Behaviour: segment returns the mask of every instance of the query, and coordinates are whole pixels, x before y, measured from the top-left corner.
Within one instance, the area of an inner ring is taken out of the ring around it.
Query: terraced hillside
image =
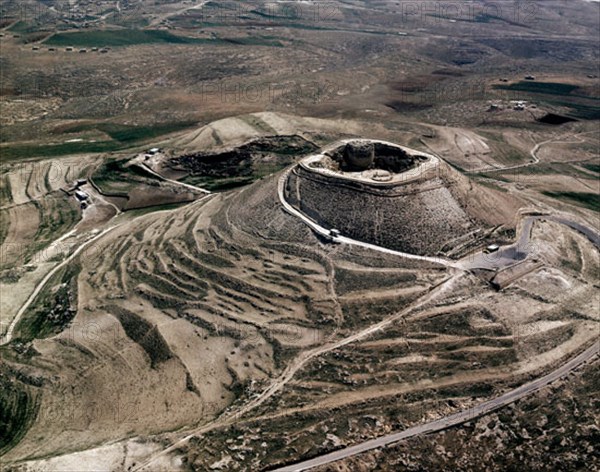
[[[84,156],[38,162],[13,163],[2,167],[0,178],[1,197],[0,204],[0,217],[2,221],[2,230],[0,230],[0,251],[3,257],[0,263],[0,268],[5,269],[14,266],[16,262],[30,259],[32,255],[49,244],[55,238],[71,229],[79,219],[81,215],[77,204],[67,198],[59,189],[69,187],[75,179],[85,176],[97,161],[94,157],[87,160]]]
[[[559,223],[539,217],[532,222],[532,263],[521,275],[506,277],[501,292],[488,285],[489,274],[441,265],[432,260],[409,259],[346,244],[334,244],[315,235],[299,218],[286,213],[277,193],[281,175],[274,168],[251,185],[211,196],[198,191],[195,202],[175,209],[119,211],[106,195],[93,193],[96,215],[87,208],[73,235],[51,246],[34,271],[21,270],[18,281],[5,281],[13,296],[2,297],[3,313],[16,313],[51,268],[56,269],[18,321],[11,342],[2,346],[3,372],[12,382],[0,399],[8,415],[20,418],[18,427],[7,421],[2,428],[4,459],[18,470],[71,470],[84,461],[99,469],[206,470],[217,465],[240,470],[260,470],[414,425],[473,405],[544,373],[591,342],[598,330],[597,251],[585,237]],[[373,137],[414,143],[424,127],[410,125],[401,133],[359,122],[328,121],[266,113],[222,120],[173,141],[160,156],[203,153],[198,171],[211,173],[206,162],[226,148],[215,141],[203,149],[196,136],[229,137],[227,147],[251,162],[272,158],[261,145],[315,143],[320,146],[364,129]],[[494,218],[514,217],[516,207],[502,206],[524,196],[532,203],[536,194],[520,192],[514,183],[495,181],[504,192],[490,191],[447,166],[401,187],[431,192],[442,189],[449,200],[430,198],[426,210],[395,207],[394,221],[411,220],[429,239],[421,241],[413,233],[391,228],[417,248],[433,242],[432,232],[443,226],[443,237],[436,241],[449,256],[482,246],[484,233],[466,233],[463,238],[446,239],[456,221],[486,228]],[[95,156],[91,179],[104,193],[141,187],[183,194],[194,188],[152,174],[152,160],[144,155]],[[318,211],[342,218],[345,201],[337,191],[365,197],[356,203],[362,209],[388,198],[407,199],[416,195],[379,195],[345,182],[308,194],[299,169],[287,181],[287,200],[302,209],[298,194]],[[252,122],[253,136],[234,135],[239,120]],[[292,151],[276,156],[287,163],[297,159]],[[2,195],[16,195],[10,184],[2,185]],[[584,224],[590,217],[583,208],[576,215]],[[512,240],[516,235],[506,227],[502,237]],[[540,207],[548,211],[553,200],[549,196]],[[312,174],[305,185],[321,185]],[[455,220],[445,205],[458,207]],[[73,249],[90,242],[79,254]],[[294,148],[302,157],[303,145]]]
[[[44,161],[32,161],[16,162],[3,165],[0,174],[0,292],[11,295],[0,297],[0,311],[2,315],[0,322],[0,335],[4,335],[15,314],[38,282],[45,276],[49,269],[64,257],[72,247],[64,240],[83,220],[102,219],[104,214],[110,216],[110,211],[100,208],[94,212],[89,212],[84,219],[80,206],[73,197],[69,197],[61,189],[71,186],[73,181],[87,175],[98,161],[97,156],[71,156],[73,157]]]
[[[176,450],[202,471],[226,457],[222,452],[232,447],[247,448],[243,458],[230,459],[247,471],[324,451],[366,435],[373,436],[472,404],[536,374],[593,339],[598,296],[589,277],[598,270],[593,246],[584,238],[569,235],[547,241],[545,234],[563,234],[562,229],[549,230],[544,222],[534,228],[534,238],[546,248],[542,269],[505,292],[496,292],[474,275],[430,263],[379,255],[366,250],[319,241],[301,222],[283,212],[277,199],[275,176],[234,192],[209,196],[177,210],[153,214],[113,230],[80,262],[75,299],[77,314],[69,328],[53,338],[34,341],[24,352],[12,351],[7,363],[22,373],[34,395],[39,395],[39,412],[21,441],[5,457],[9,462],[88,449],[109,440],[130,438],[131,451],[139,451],[138,439],[162,433],[161,444],[169,444],[196,427],[207,431]],[[565,264],[560,258],[583,258],[585,271],[574,262],[570,269],[557,269]],[[569,293],[556,291],[552,284],[569,284]],[[152,471],[152,448],[144,454]],[[538,285],[541,276],[550,284]],[[264,441],[270,449],[265,457]]]
[[[549,251],[543,268],[502,293],[495,292],[473,275],[437,273],[437,282],[433,287],[415,278],[418,272],[423,277],[428,271],[391,268],[394,263],[359,265],[357,255],[342,251],[335,256],[336,287],[345,322],[338,332],[340,340],[304,364],[290,381],[267,401],[234,423],[194,437],[184,450],[193,470],[204,470],[220,462],[244,470],[269,470],[298,457],[307,458],[464,410],[488,398],[497,396],[531,378],[597,339],[598,315],[593,305],[599,300],[589,273],[578,268],[557,270],[559,253],[572,261],[578,258],[568,247],[578,247],[583,260],[599,270],[595,250],[588,241],[576,234],[562,233],[553,242],[543,241],[548,228],[544,222],[535,230],[536,242]],[[569,292],[556,289],[563,284],[570,287]],[[434,280],[436,271],[431,271],[428,280]]]
[[[597,376],[600,317],[598,224],[600,161],[599,1],[595,0],[454,1],[93,0],[8,0],[0,2],[0,469],[15,472],[77,471],[266,472],[313,458],[323,471],[532,469],[599,470]],[[336,143],[363,140],[398,143],[411,150],[407,155],[375,146],[371,152],[330,153],[318,176],[300,165],[311,154]],[[432,431],[432,419],[442,430],[383,448],[390,434]],[[408,182],[406,174],[440,158],[440,166]],[[373,438],[378,448],[350,458],[346,446],[361,450]],[[473,419],[485,404],[501,406],[493,415]],[[324,465],[322,454],[334,451],[344,460]],[[365,173],[352,182],[327,173]],[[512,404],[517,388],[529,395]]]
[[[35,341],[32,349],[42,355],[39,359],[18,359],[43,377],[56,376],[54,381],[43,385],[42,412],[62,411],[64,404],[71,405],[77,421],[73,422],[71,416],[41,414],[26,438],[11,454],[35,457],[53,451],[85,448],[111,437],[155,433],[210,419],[250,388],[270,377],[298,348],[319,342],[335,323],[337,311],[331,293],[326,260],[310,249],[256,244],[264,228],[263,219],[251,230],[234,226],[228,222],[231,215],[247,211],[246,200],[238,196],[212,196],[175,212],[141,219],[134,230],[119,228],[84,260],[78,277],[77,304],[78,313],[69,329],[52,339]],[[125,408],[133,422],[116,421],[114,405]],[[269,199],[273,204],[263,211],[277,211],[276,201]],[[97,403],[98,409],[89,414],[88,405]],[[110,421],[115,421],[114,429],[105,427]],[[81,427],[87,428],[88,434],[81,435]],[[149,418],[142,412],[154,411]]]

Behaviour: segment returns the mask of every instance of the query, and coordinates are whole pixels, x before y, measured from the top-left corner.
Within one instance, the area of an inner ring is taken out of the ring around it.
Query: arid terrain
[[[8,471],[61,471],[474,470],[595,470],[599,468],[598,342],[600,338],[600,154],[599,3],[586,1],[472,2],[308,2],[116,1],[82,2],[0,1],[0,467]]]

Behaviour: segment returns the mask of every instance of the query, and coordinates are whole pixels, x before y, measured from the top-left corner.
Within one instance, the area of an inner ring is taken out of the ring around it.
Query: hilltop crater
[[[384,141],[361,139],[339,141],[300,161],[288,178],[286,192],[287,200],[307,216],[326,228],[335,228],[344,235],[357,240],[412,254],[452,256],[478,244],[486,233],[499,226],[514,228],[519,201],[509,194],[477,184],[436,156]]]

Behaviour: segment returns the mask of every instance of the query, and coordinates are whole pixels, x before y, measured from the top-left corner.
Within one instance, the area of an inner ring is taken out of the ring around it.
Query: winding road
[[[331,237],[330,231],[309,218],[286,201],[284,188],[293,166],[284,171],[278,181],[277,193],[283,209],[289,214],[300,219],[316,233],[321,236],[337,242],[362,247],[383,253],[410,259],[426,261],[461,270],[452,277],[410,306],[398,313],[345,338],[331,342],[301,354],[274,380],[272,384],[257,397],[237,411],[230,411],[213,422],[190,431],[183,437],[137,466],[133,470],[146,469],[159,457],[174,451],[195,436],[209,430],[234,423],[244,414],[262,404],[285,386],[294,376],[296,372],[312,359],[325,353],[369,336],[422,305],[441,292],[451,289],[454,281],[468,270],[461,261],[452,261],[444,258],[421,256],[396,251],[342,236]],[[323,455],[295,464],[276,469],[275,472],[303,471],[381,447],[415,436],[436,432],[464,423],[503,407],[537,391],[567,375],[584,364],[599,356],[600,342],[596,341],[592,346],[551,373],[474,407],[446,417]],[[9,342],[18,320],[48,281],[59,269],[70,262],[87,246],[118,226],[112,226],[85,242],[64,261],[48,273],[19,311],[0,344]],[[563,218],[543,216],[566,225],[583,233],[598,246],[598,234],[593,230]],[[518,247],[529,241],[529,233],[535,217],[528,217],[523,225],[519,240],[513,245]],[[164,178],[146,166],[149,171],[164,180],[208,193],[206,190]]]
[[[332,452],[292,465],[274,469],[273,472],[300,472],[324,465],[419,435],[437,432],[472,420],[508,405],[524,397],[532,394],[567,375],[600,354],[600,341],[596,341],[593,345],[580,354],[549,374],[523,385],[498,397],[482,403],[470,409],[395,433],[371,440],[346,448]],[[360,246],[378,251],[412,259],[419,259],[437,263],[450,267],[467,270],[471,268],[492,266],[499,267],[506,267],[526,258],[529,252],[531,229],[536,219],[545,218],[563,224],[584,234],[599,249],[600,238],[597,232],[581,224],[560,217],[546,216],[529,216],[524,220],[518,240],[513,244],[502,249],[495,255],[481,253],[457,263],[443,259],[418,256],[394,251],[341,236],[331,237],[330,232],[295,208],[285,200],[285,186],[293,166],[284,171],[278,182],[278,196],[286,212],[300,219],[318,234],[337,242]],[[543,143],[538,143],[530,153],[537,160],[536,152]]]
[[[334,242],[343,243],[361,247],[383,253],[410,259],[424,261],[459,269],[462,267],[455,262],[441,257],[435,257],[421,256],[393,250],[383,247],[349,238],[345,236],[331,236],[330,230],[323,227],[290,204],[285,198],[285,186],[290,173],[296,165],[296,163],[283,172],[279,179],[277,193],[284,210],[291,215],[297,217],[313,230],[317,234]]]
[[[528,253],[530,229],[534,218],[527,218],[524,223],[519,240],[515,244],[501,248],[498,252],[491,254],[478,253],[458,261],[454,261],[440,257],[421,256],[402,252],[360,241],[344,236],[331,236],[330,231],[319,224],[291,205],[285,198],[285,185],[294,165],[284,171],[278,182],[278,197],[285,211],[293,216],[297,217],[319,235],[337,243],[342,243],[361,247],[379,252],[404,258],[429,262],[456,269],[467,270],[476,268],[491,269],[506,268],[526,258]]]
[[[462,424],[506,406],[524,397],[532,394],[567,375],[600,354],[600,342],[596,341],[593,345],[576,357],[552,372],[531,382],[525,384],[498,397],[480,404],[470,409],[395,433],[371,440],[346,448],[329,453],[292,465],[274,469],[273,472],[300,472],[321,466],[371,450],[389,445],[415,436],[437,432]]]
[[[471,420],[507,405],[534,392],[563,377],[598,355],[600,343],[596,343],[581,354],[549,374],[519,387],[499,397],[482,403],[473,408],[421,425],[403,431],[378,438],[347,448],[329,453],[303,462],[277,469],[275,472],[294,471],[303,471],[393,443],[414,436],[439,431]],[[214,421],[194,430],[188,431],[187,434],[134,468],[134,471],[149,470],[158,458],[175,451],[196,436],[217,428],[233,424],[242,416],[262,404],[285,386],[308,361],[323,354],[365,338],[382,329],[426,303],[439,294],[451,289],[453,283],[465,272],[459,272],[450,278],[405,309],[344,339],[332,342],[303,353],[290,364],[271,385],[256,398],[238,410],[229,411]],[[332,238],[329,231],[303,214],[286,201],[284,195],[285,185],[293,166],[284,171],[278,181],[278,197],[285,211],[293,216],[298,217],[316,233],[337,242],[355,245],[381,252],[408,258],[429,261],[455,268],[460,268],[456,263],[442,259],[419,256],[395,251],[343,237]],[[530,228],[534,218],[529,218],[523,226],[521,236],[516,245],[529,241]]]

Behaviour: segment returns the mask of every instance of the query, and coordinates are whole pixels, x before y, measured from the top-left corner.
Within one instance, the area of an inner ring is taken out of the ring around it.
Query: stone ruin
[[[416,166],[421,160],[426,159],[419,156],[414,156],[409,154],[400,148],[383,143],[373,142],[349,142],[333,151],[330,156],[339,166],[340,170],[347,172],[360,172],[372,169],[378,169],[394,173],[401,173]]]

